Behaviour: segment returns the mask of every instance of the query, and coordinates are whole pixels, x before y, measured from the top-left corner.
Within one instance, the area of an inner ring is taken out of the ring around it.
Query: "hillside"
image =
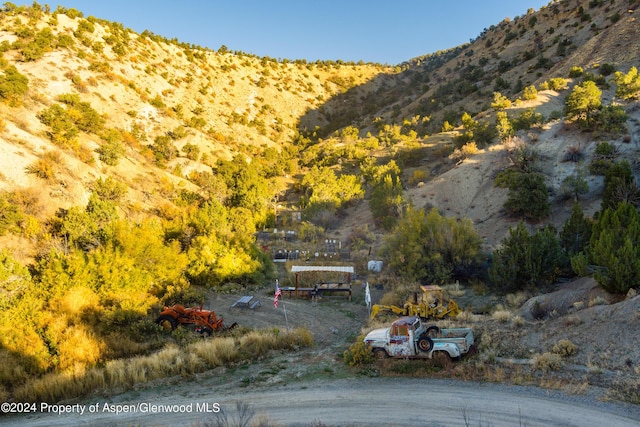
[[[558,317],[583,311],[612,314],[627,292],[623,321],[638,322],[634,285],[606,298],[607,309],[591,306],[596,282],[590,278],[581,305],[548,310],[544,316],[512,321],[511,333],[521,344],[514,350],[491,340],[498,319],[477,317],[500,311],[509,291],[520,301],[574,275],[570,261],[541,272],[543,279],[509,283],[511,288],[492,285],[487,266],[498,258],[511,229],[520,223],[531,233],[562,230],[576,201],[592,225],[611,202],[639,205],[640,95],[635,71],[640,65],[640,1],[564,0],[493,25],[468,44],[410,59],[394,67],[338,61],[275,60],[222,49],[214,51],[146,32],[141,34],[70,8],[4,6],[0,14],[0,305],[7,312],[0,324],[0,398],[44,396],[53,401],[78,395],[59,374],[85,378],[135,356],[174,361],[176,344],[197,347],[188,333],[165,334],[153,321],[162,305],[223,302],[225,307],[242,292],[273,294],[271,286],[277,277],[285,287],[294,281],[285,264],[271,262],[277,250],[290,250],[308,259],[319,256],[324,262],[349,261],[364,275],[368,259],[386,257],[384,274],[370,279],[385,288],[374,296],[399,303],[418,282],[450,283],[461,278],[467,319],[485,336],[485,351],[476,363],[503,356],[521,358],[550,344],[530,335],[546,319],[554,339],[565,333]],[[453,227],[469,224],[471,261],[440,252],[426,262],[412,256],[437,239],[425,237],[406,258],[397,254],[412,247],[395,227],[406,214],[420,210]],[[294,325],[317,329],[316,343],[342,348],[366,317],[363,308],[330,307],[346,326],[337,332],[313,305],[317,317]],[[267,310],[259,316],[243,315],[247,325],[234,338],[256,346],[250,327],[263,328],[269,338],[284,326]],[[576,363],[588,363],[599,348],[585,336],[592,323],[581,318],[570,338],[585,346]],[[601,273],[605,267],[577,257],[584,275]],[[537,179],[535,189],[509,205],[526,179]],[[597,105],[571,106],[582,90],[597,99]],[[627,368],[603,356],[602,365],[611,370]],[[526,317],[533,302],[512,307]],[[203,371],[196,361],[186,369],[191,374]],[[235,363],[251,363],[241,351]],[[387,249],[395,237],[398,251]],[[615,336],[627,341],[626,330]],[[311,341],[303,329],[300,340]],[[321,349],[318,357],[331,357]]]
[[[52,191],[41,192],[44,215],[50,215],[58,207],[87,203],[86,184],[100,176],[114,175],[131,189],[131,201],[143,201],[142,193],[156,193],[163,180],[169,180],[175,186],[190,186],[184,177],[194,170],[206,170],[219,159],[230,160],[238,153],[253,157],[268,148],[280,149],[293,139],[299,117],[335,94],[361,84],[387,70],[375,65],[355,65],[286,63],[229,52],[214,52],[173,42],[151,34],[136,34],[115,23],[79,18],[74,13],[50,15],[31,11],[3,12],[0,42],[4,44],[4,59],[29,79],[29,89],[24,99],[1,106],[4,125],[2,137],[2,188],[6,190],[44,186]],[[121,162],[112,168],[100,161],[95,151],[104,141],[98,135],[82,132],[72,146],[57,145],[48,137],[46,128],[37,115],[64,94],[77,94],[105,119],[104,127],[119,130],[128,136]],[[177,130],[181,133],[174,141],[180,154],[163,168],[157,168],[145,147],[157,137]],[[63,159],[52,182],[47,182],[25,172],[28,166],[51,150],[59,152]],[[44,29],[50,39],[36,59],[26,60],[23,45],[36,42]],[[198,160],[188,159],[183,150],[184,145],[194,145],[199,153]],[[146,204],[147,209],[160,201],[156,199]]]
[[[392,70],[373,64],[307,63],[303,60],[283,63],[240,53],[207,51],[195,46],[188,46],[151,34],[136,34],[118,24],[93,18],[88,21],[73,13],[49,15],[41,12],[4,12],[0,41],[5,47],[4,59],[30,79],[29,91],[17,105],[2,105],[4,126],[0,148],[3,160],[1,188],[5,190],[38,188],[43,185],[50,191],[39,191],[42,220],[59,208],[87,203],[89,183],[99,177],[113,176],[127,185],[129,204],[141,204],[147,210],[164,201],[163,197],[153,198],[168,180],[175,187],[195,188],[185,178],[193,171],[206,171],[220,159],[229,160],[239,153],[252,158],[270,147],[279,150],[291,144],[299,128],[328,136],[335,130],[350,125],[359,129],[361,136],[381,128],[374,121],[398,125],[413,119],[418,145],[433,146],[429,135],[439,132],[445,119],[458,126],[463,111],[493,121],[496,113],[489,107],[494,91],[516,100],[525,86],[538,85],[552,77],[567,76],[574,65],[596,72],[600,64],[614,64],[618,70],[628,70],[640,55],[637,39],[639,31],[632,4],[558,2],[525,16],[508,19],[488,29],[467,45],[409,60]],[[38,114],[63,94],[77,94],[105,119],[105,127],[125,132],[125,153],[115,167],[104,164],[95,152],[105,141],[96,135],[81,132],[72,148],[53,144]],[[536,100],[514,104],[510,109],[514,114],[532,106],[547,117],[562,110],[566,92],[540,92]],[[178,156],[159,169],[147,149],[155,137],[173,133]],[[27,167],[52,150],[63,156],[54,180],[46,181],[26,172]],[[38,42],[36,33],[25,30],[27,22],[31,28],[50,30],[52,39],[37,58],[26,60],[23,45]],[[637,141],[637,118],[631,117],[628,124],[631,136]],[[453,213],[464,216],[473,202],[466,200]],[[418,199],[433,192],[428,185],[415,192]],[[604,92],[604,100],[613,99],[613,88]],[[435,168],[436,175],[450,168],[448,164]],[[562,125],[550,123],[536,133]],[[448,142],[446,138],[432,139],[440,146]],[[557,156],[563,148],[560,143],[552,148]],[[197,160],[186,152],[195,148]],[[425,158],[423,162],[433,166],[433,159]],[[551,179],[557,185],[562,176]]]

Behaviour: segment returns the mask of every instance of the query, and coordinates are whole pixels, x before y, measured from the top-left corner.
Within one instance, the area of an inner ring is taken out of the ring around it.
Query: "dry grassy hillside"
[[[270,147],[279,151],[293,140],[300,117],[336,94],[365,83],[375,76],[389,71],[378,65],[292,62],[283,62],[231,52],[216,52],[182,44],[151,34],[137,34],[116,23],[84,18],[77,11],[49,14],[33,8],[25,8],[0,13],[0,37],[5,65],[14,67],[29,80],[25,95],[0,103],[0,190],[24,192],[34,206],[31,212],[43,220],[62,207],[86,205],[90,191],[89,184],[101,177],[112,176],[129,188],[124,214],[134,218],[165,203],[174,191],[185,188],[197,191],[197,187],[185,179],[192,171],[208,171],[219,159],[230,160],[238,153],[252,158]],[[104,127],[121,133],[124,151],[114,166],[104,163],[96,151],[105,143],[104,138],[92,132],[81,132],[71,144],[53,141],[38,114],[58,102],[60,95],[76,94],[105,120]],[[157,136],[171,135],[179,154],[160,169],[148,147]],[[6,236],[8,246],[19,253],[28,251],[28,247]],[[29,167],[49,167],[40,173],[28,173]],[[44,47],[28,50],[39,43]],[[37,41],[43,33],[45,42]]]

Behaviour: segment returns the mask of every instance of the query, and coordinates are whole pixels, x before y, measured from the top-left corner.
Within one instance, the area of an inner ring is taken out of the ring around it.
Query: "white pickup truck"
[[[393,357],[398,358],[431,358],[441,352],[451,359],[458,359],[469,351],[474,343],[472,328],[457,328],[441,329],[436,326],[426,327],[417,316],[403,317],[395,321],[390,328],[385,328],[373,330],[364,338],[364,342],[371,347],[374,354],[377,358]]]

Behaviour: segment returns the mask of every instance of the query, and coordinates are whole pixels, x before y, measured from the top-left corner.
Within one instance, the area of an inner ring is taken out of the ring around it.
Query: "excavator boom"
[[[461,311],[458,304],[450,298],[446,307],[443,303],[443,290],[438,286],[431,286],[421,286],[422,294],[419,299],[417,293],[401,307],[390,305],[373,305],[370,316],[372,320],[382,311],[392,312],[398,315],[407,316],[417,316],[423,319],[427,319],[431,318],[440,319],[447,317],[455,318]]]

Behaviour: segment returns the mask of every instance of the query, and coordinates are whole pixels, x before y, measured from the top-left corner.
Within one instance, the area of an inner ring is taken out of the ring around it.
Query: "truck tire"
[[[434,325],[430,325],[426,330],[425,334],[430,337],[433,338],[434,338],[440,335],[440,331],[441,332],[439,327]]]
[[[428,352],[432,350],[434,345],[432,339],[426,334],[428,333],[423,333],[418,340],[418,341],[417,345],[419,350],[423,352]]]
[[[388,358],[388,354],[387,353],[384,349],[380,348],[374,348],[373,351],[374,357],[379,360],[382,360]]]
[[[159,316],[155,323],[162,327],[165,331],[172,331],[176,328],[177,324],[176,319],[169,315],[164,314],[166,315],[163,315]]]

